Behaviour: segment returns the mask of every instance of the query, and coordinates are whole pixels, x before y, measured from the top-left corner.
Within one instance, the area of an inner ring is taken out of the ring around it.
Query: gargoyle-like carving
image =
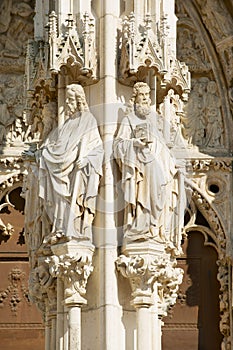
[[[55,305],[56,303],[56,279],[52,276],[51,276],[49,271],[49,267],[47,263],[43,261],[37,266],[32,268],[29,278],[29,292],[30,300],[37,304],[38,308],[42,313],[45,319],[46,306],[49,310],[52,309],[56,309]],[[51,300],[51,294],[54,297]],[[47,303],[48,298],[50,302]]]

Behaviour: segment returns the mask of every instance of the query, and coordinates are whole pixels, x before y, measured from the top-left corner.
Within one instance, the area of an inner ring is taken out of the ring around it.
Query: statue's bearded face
[[[69,114],[72,114],[76,112],[78,107],[77,99],[75,95],[75,92],[71,90],[67,90],[66,95],[66,108]]]
[[[150,107],[151,103],[150,96],[150,92],[148,88],[146,87],[142,87],[138,92],[135,98],[135,111],[138,116],[143,117],[144,117],[150,113]]]

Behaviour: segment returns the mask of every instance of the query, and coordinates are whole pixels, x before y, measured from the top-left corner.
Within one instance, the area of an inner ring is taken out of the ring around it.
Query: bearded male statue
[[[42,242],[50,241],[54,243],[61,238],[75,238],[87,240],[92,240],[92,225],[95,214],[96,203],[99,181],[102,174],[103,148],[96,121],[90,112],[87,104],[84,91],[81,85],[77,84],[69,84],[66,89],[66,113],[67,119],[64,124],[51,132],[39,150],[36,155],[39,167],[38,176],[42,223]],[[43,222],[47,222],[46,227],[43,233]]]
[[[165,241],[164,213],[172,196],[172,187],[174,176],[176,172],[175,163],[173,158],[168,148],[157,130],[156,121],[156,114],[151,112],[150,88],[146,83],[138,82],[133,86],[133,94],[130,103],[131,109],[122,120],[119,130],[114,143],[114,155],[121,171],[122,175],[122,187],[124,195],[125,204],[124,219],[124,237],[127,242],[152,239],[161,242]]]

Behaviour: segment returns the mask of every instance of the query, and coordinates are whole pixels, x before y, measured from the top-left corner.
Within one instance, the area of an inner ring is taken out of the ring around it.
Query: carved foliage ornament
[[[182,281],[183,273],[183,269],[175,267],[177,263],[174,259],[170,260],[169,256],[153,257],[149,255],[145,256],[135,255],[136,256],[126,257],[125,255],[121,255],[116,262],[117,269],[121,272],[124,277],[129,278],[132,289],[132,294],[133,298],[132,304],[137,308],[138,298],[139,297],[147,297],[142,300],[149,306],[153,304],[151,298],[154,288],[154,283],[157,283],[158,292],[159,314],[161,317],[165,316],[169,307],[175,304],[177,296],[178,288]],[[139,298],[139,304],[141,303]]]
[[[74,303],[72,302],[83,303],[87,301],[82,297],[86,294],[86,289],[87,281],[90,275],[93,270],[92,261],[92,257],[84,254],[80,255],[66,254],[59,256],[54,255],[46,259],[46,261],[49,265],[49,269],[51,276],[60,278],[64,280],[65,286],[65,304]]]
[[[29,306],[31,304],[30,303],[28,295],[28,291],[26,287],[24,282],[25,278],[25,273],[21,270],[17,268],[15,268],[10,271],[8,278],[10,282],[8,286],[5,290],[0,292],[0,307],[4,307],[7,302],[10,306],[11,311],[14,316],[17,316],[17,313],[19,306],[23,299],[25,299]]]
[[[48,311],[52,312],[56,310],[56,279],[50,275],[48,263],[44,262],[40,262],[39,265],[32,269],[29,278],[29,290],[30,300],[37,304],[38,307],[44,316],[45,314],[46,306]]]

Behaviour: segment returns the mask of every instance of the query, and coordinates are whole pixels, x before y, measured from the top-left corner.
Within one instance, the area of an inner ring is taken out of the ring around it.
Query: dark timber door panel
[[[219,330],[219,323],[220,319],[219,312],[219,284],[217,280],[217,251],[212,247],[208,246],[204,246],[204,238],[202,234],[198,232],[191,232],[183,247],[184,251],[184,256],[178,260],[178,266],[184,269],[184,276],[182,284],[180,287],[178,299],[176,304],[164,320],[163,334],[162,339],[162,350],[217,350],[221,349],[222,336]]]

